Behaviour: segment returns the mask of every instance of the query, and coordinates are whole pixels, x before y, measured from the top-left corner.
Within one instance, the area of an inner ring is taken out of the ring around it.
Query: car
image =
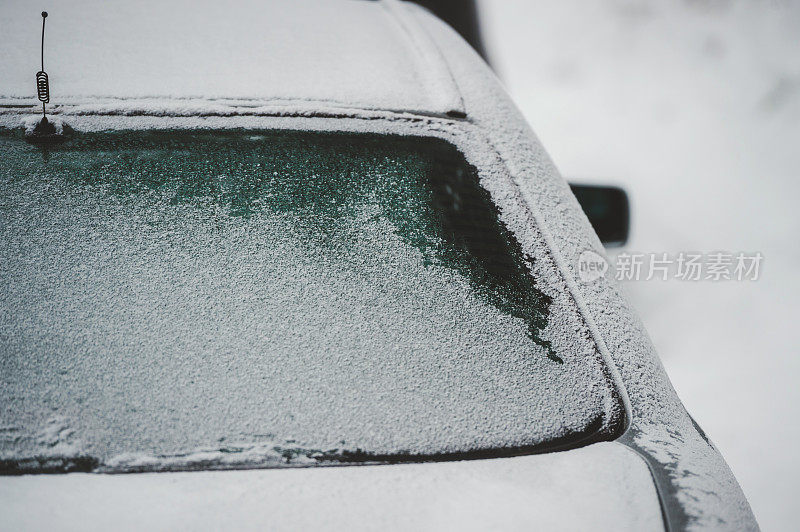
[[[487,64],[458,34],[426,9],[400,1],[308,0],[296,2],[161,3],[112,4],[96,1],[50,7],[40,71],[40,16],[23,1],[4,3],[0,19],[7,47],[0,101],[0,162],[3,192],[0,459],[0,522],[4,528],[373,529],[758,529],[747,500],[722,456],[680,403],[641,323],[607,269],[602,244],[574,195]],[[50,79],[44,109],[33,86],[46,66]]]

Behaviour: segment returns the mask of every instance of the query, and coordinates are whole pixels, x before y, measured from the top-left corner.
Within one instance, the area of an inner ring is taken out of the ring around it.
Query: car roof
[[[368,109],[442,114],[463,112],[459,93],[436,46],[410,15],[408,6],[398,1],[330,0],[306,0],[287,2],[260,2],[241,0],[204,4],[201,9],[191,2],[163,2],[154,0],[125,4],[90,0],[46,6],[49,11],[45,40],[44,69],[50,76],[51,104],[84,102],[104,98],[127,99],[227,99],[298,103],[315,107]],[[37,8],[22,0],[13,0],[0,7],[0,32],[5,36],[4,80],[0,89],[0,99],[31,99],[35,103],[35,74],[40,68],[41,17]]]

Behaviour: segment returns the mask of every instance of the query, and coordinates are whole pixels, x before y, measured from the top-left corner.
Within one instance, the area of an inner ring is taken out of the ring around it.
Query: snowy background
[[[754,282],[639,281],[626,283],[628,294],[641,315],[677,391],[690,412],[721,450],[743,487],[763,530],[793,529],[800,466],[795,447],[800,435],[800,367],[794,334],[800,313],[800,282],[796,273],[800,258],[798,199],[800,188],[800,3],[777,0],[748,1],[688,0],[656,3],[630,0],[547,2],[524,0],[482,0],[481,13],[487,48],[496,70],[564,175],[572,180],[620,184],[628,191],[632,202],[632,237],[623,252],[762,252],[761,279]]]

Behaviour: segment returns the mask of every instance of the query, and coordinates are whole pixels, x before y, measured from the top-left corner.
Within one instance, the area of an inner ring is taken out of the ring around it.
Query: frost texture
[[[674,392],[636,315],[613,283],[575,284],[574,264],[585,249],[603,251],[571,194],[529,127],[488,68],[450,28],[420,8],[413,17],[400,17],[398,12],[415,8],[387,9],[383,2],[319,2],[282,3],[222,4],[210,11],[187,9],[178,3],[108,7],[91,1],[62,13],[64,27],[82,27],[57,45],[64,65],[94,65],[92,69],[70,69],[59,79],[58,104],[79,130],[166,128],[301,127],[313,130],[365,130],[406,134],[445,134],[454,124],[433,118],[454,108],[459,92],[467,120],[457,125],[463,130],[472,129],[488,140],[490,156],[478,143],[463,149],[472,163],[479,166],[502,209],[503,220],[512,227],[526,252],[538,250],[534,267],[544,292],[554,299],[547,330],[558,352],[581,353],[580,364],[593,365],[598,357],[595,340],[610,372],[629,398],[631,429],[640,429],[653,443],[646,447],[661,460],[654,469],[694,472],[693,489],[682,497],[665,491],[667,511],[679,527],[687,517],[696,523],[724,520],[728,529],[757,528],[744,496],[720,456],[698,434]],[[28,5],[18,1],[3,3],[0,19],[6,40],[19,45],[8,47],[0,123],[18,128],[19,115],[38,111],[31,84],[30,51],[38,48],[38,33],[17,22]],[[432,77],[450,72],[455,80],[455,95],[441,91],[445,84],[432,82]],[[237,16],[234,10],[273,7],[275,16]],[[403,31],[414,24],[414,18],[431,38],[426,42]],[[671,440],[669,455],[663,454],[662,427],[681,436]],[[434,55],[437,47],[443,58],[439,69],[419,58]],[[102,57],[88,43],[115,42]],[[540,423],[547,431],[559,425],[542,412]],[[270,20],[272,28],[292,28],[291,32],[264,31],[263,20]],[[74,197],[75,212],[88,212],[80,197]],[[309,117],[360,117],[364,120],[323,120]],[[342,40],[341,29],[350,25],[358,30]],[[510,194],[499,185],[507,176],[511,175]],[[240,99],[237,105],[222,104],[218,97]],[[175,42],[192,43],[181,50],[171,48]],[[245,119],[239,115],[286,117]],[[488,390],[505,398],[503,388]],[[673,485],[677,484],[677,473],[668,474]],[[164,390],[176,385],[164,378]],[[539,493],[523,501],[543,500]],[[225,20],[238,20],[242,24],[226,25]],[[574,314],[573,306],[581,307],[581,317]],[[647,454],[627,438],[627,444]],[[555,382],[536,378],[536,384]],[[107,391],[109,383],[94,392]],[[487,416],[485,407],[475,412]]]
[[[442,141],[332,136],[305,134],[167,132],[87,135],[46,151],[7,136],[3,140],[3,308],[2,376],[3,421],[35,433],[53,410],[68,420],[81,444],[75,456],[90,456],[99,470],[270,466],[286,463],[278,447],[304,460],[434,455],[568,443],[611,433],[618,409],[609,383],[571,309],[531,272],[548,268],[534,249],[520,250],[470,168]],[[4,457],[39,456],[42,445],[26,437],[3,446]]]
[[[32,116],[27,116],[22,119],[22,123],[25,130],[25,135],[28,136],[34,135],[36,127],[42,119],[42,117],[37,115]],[[66,124],[62,117],[51,115],[47,117],[48,121],[53,127],[56,135],[63,135]]]

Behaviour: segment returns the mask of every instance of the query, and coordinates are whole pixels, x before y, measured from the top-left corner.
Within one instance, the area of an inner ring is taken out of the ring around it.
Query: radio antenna
[[[43,121],[46,121],[46,111],[45,104],[49,102],[49,82],[47,73],[44,70],[44,48],[45,26],[46,18],[49,14],[45,11],[41,12],[42,20],[41,56],[41,70],[36,75],[37,94],[39,99],[42,103]]]

